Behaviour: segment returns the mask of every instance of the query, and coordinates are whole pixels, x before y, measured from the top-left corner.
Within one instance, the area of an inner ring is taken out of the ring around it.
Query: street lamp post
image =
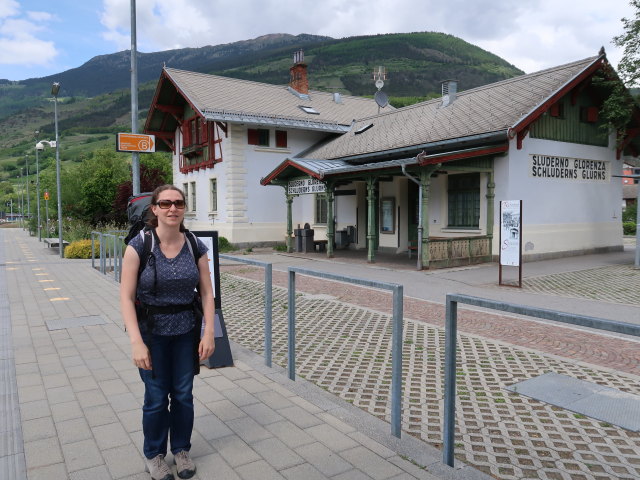
[[[24,193],[23,174],[23,170],[24,169],[20,168],[20,182],[21,198],[20,202],[21,222],[21,226],[24,231]]]
[[[37,142],[35,147],[36,153],[36,179],[37,209],[38,235],[40,242],[42,238],[41,225],[41,212],[40,199],[39,166],[39,151],[44,150],[44,144],[48,144],[49,146],[53,148],[56,146],[56,141],[51,141],[44,140]],[[49,237],[48,222],[48,199],[47,202],[47,217],[46,230],[47,238]]]
[[[62,212],[61,189],[60,168],[59,145],[58,125],[57,102],[57,98],[60,88],[60,82],[53,82],[51,92],[54,98],[54,113],[56,152],[56,174],[57,194],[58,216],[58,237],[59,241],[58,245],[60,258],[64,258],[64,249],[62,231],[63,226],[62,221]]]
[[[26,185],[27,207],[27,219],[28,217],[27,229],[29,229],[29,224],[31,215],[30,204],[29,177],[30,177],[29,170],[28,159],[28,155],[25,155],[26,177]]]
[[[41,213],[40,198],[39,167],[39,151],[44,149],[43,145],[38,142],[35,147],[36,157],[36,182],[37,218],[37,228],[38,240],[40,241],[42,240],[41,227]],[[36,132],[36,141],[37,137],[38,132]]]
[[[55,148],[56,144],[55,140],[40,140],[36,145],[36,194],[38,197],[38,240],[42,240],[42,230],[40,216],[40,168],[38,156],[38,152],[41,152],[44,148],[45,143],[51,147],[51,148]],[[48,192],[46,200],[45,198],[47,209],[47,222],[45,230],[48,239],[49,237],[49,203]]]

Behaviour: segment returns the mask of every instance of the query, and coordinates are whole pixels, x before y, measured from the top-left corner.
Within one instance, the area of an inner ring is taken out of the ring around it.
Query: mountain
[[[372,78],[373,71],[380,65],[385,67],[388,76],[383,89],[398,106],[439,94],[441,80],[456,78],[460,91],[524,73],[500,57],[451,35],[433,32],[419,32],[351,37],[339,39],[310,35],[271,34],[249,40],[214,46],[180,49],[151,53],[139,53],[138,68],[140,114],[144,117],[163,66],[277,84],[287,84],[294,50],[303,49],[309,72],[310,88],[356,95],[373,95],[376,90]],[[130,116],[130,53],[125,51],[95,57],[79,67],[54,75],[15,82],[0,79],[0,169],[8,161],[14,162],[32,148],[33,131],[40,130],[42,139],[53,135],[53,119],[50,92],[51,82],[61,82],[59,108],[60,132],[68,137],[63,144],[68,145],[75,140],[89,144],[84,151],[106,143],[105,135],[129,130]]]
[[[138,52],[138,79],[140,84],[157,79],[164,65],[180,69],[203,72],[209,72],[243,65],[250,61],[255,61],[255,53],[276,51],[282,49],[293,50],[306,47],[307,45],[334,39],[327,37],[302,34],[297,36],[285,34],[271,34],[248,40],[222,45],[180,49],[151,53]],[[60,96],[73,96],[90,97],[124,88],[130,88],[130,50],[112,54],[96,56],[81,66],[53,75],[14,82],[0,79],[0,118],[4,118],[12,109],[11,102],[5,101],[13,98],[18,104],[26,99],[36,99],[49,96],[52,82],[60,82],[61,86]]]

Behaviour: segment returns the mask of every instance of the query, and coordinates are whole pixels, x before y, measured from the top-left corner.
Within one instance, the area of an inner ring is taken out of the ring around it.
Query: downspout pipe
[[[421,271],[423,268],[422,258],[423,238],[423,221],[422,198],[422,185],[420,181],[411,175],[406,171],[406,163],[401,165],[402,172],[405,176],[418,185],[419,191],[419,197],[418,208],[419,212],[418,219],[418,227],[417,264],[417,270]],[[424,151],[416,157],[417,161],[421,155],[424,156]]]

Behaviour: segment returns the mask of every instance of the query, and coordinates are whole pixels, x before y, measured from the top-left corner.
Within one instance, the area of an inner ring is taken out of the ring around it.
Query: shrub
[[[91,231],[99,231],[105,233],[112,233],[119,232],[125,236],[128,229],[124,226],[114,222],[106,223],[102,223],[95,225],[83,220],[67,218],[63,220],[63,238],[71,243],[80,240],[91,238]]]
[[[637,226],[635,222],[624,222],[623,225],[623,231],[624,235],[635,235],[636,233]]]
[[[625,222],[634,222],[635,224],[637,217],[637,204],[627,206],[623,211],[622,214],[622,221]]]
[[[273,250],[280,252],[285,252],[287,251],[287,247],[286,244],[278,244],[273,247]]]
[[[222,236],[218,238],[218,249],[219,253],[224,253],[229,252],[234,250],[233,246],[226,238]]]
[[[87,259],[91,258],[91,240],[84,239],[72,242],[66,247],[64,253],[64,257],[70,259]],[[99,248],[99,242],[96,241],[95,246],[95,255],[97,259],[100,253]]]
[[[79,219],[63,218],[63,236],[66,241],[70,242],[69,248],[72,243],[85,239],[90,238],[93,229],[90,223]],[[84,257],[75,257],[79,259]]]

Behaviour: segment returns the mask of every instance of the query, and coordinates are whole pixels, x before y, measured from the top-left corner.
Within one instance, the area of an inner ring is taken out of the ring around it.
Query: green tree
[[[156,171],[158,173],[165,183],[172,183],[173,179],[172,162],[171,154],[164,152],[158,152],[154,153],[141,155],[140,163],[145,166],[147,171],[150,172]]]
[[[112,217],[112,207],[118,185],[130,178],[129,168],[124,156],[108,148],[104,148],[94,152],[90,158],[82,162],[77,169],[82,183],[81,188],[82,198],[80,202],[84,210],[85,217],[95,223],[111,221]]]
[[[155,188],[164,184],[172,183],[172,164],[171,155],[164,153],[156,153],[148,155],[141,156],[140,175],[140,192],[152,192]],[[127,206],[129,197],[133,194],[132,180],[128,180],[118,186],[117,193],[114,200],[113,207],[114,221],[122,224],[126,224],[128,220],[127,215]]]
[[[623,18],[622,21],[624,29],[624,33],[618,36],[614,37],[613,42],[616,46],[623,48],[623,55],[618,67],[618,73],[627,86],[634,86],[639,84],[640,76],[640,0],[630,0],[630,4],[635,10],[635,14],[633,18]]]
[[[623,211],[622,216],[622,221],[625,222],[631,222],[635,223],[637,218],[637,204],[627,206]]]

